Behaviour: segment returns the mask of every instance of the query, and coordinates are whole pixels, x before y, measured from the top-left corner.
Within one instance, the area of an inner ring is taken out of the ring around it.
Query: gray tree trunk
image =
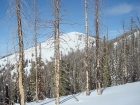
[[[36,22],[37,24],[36,14],[37,10],[36,9],[36,0],[34,0],[34,36],[35,50],[35,62],[37,63],[35,63],[36,77],[36,103],[38,103],[38,66],[37,53],[37,33]]]
[[[85,42],[85,63],[86,77],[86,96],[90,95],[89,94],[89,69],[88,65],[89,67],[88,62],[88,15],[87,4],[87,0],[85,0],[85,29],[86,33]]]
[[[25,105],[24,92],[22,79],[23,79],[22,73],[23,71],[23,60],[24,62],[23,55],[23,50],[24,46],[23,43],[22,28],[21,19],[20,14],[21,16],[20,5],[20,0],[16,0],[16,5],[17,13],[17,17],[18,31],[19,45],[19,57],[18,72],[18,83],[19,89],[20,101],[20,105]]]
[[[124,64],[124,84],[128,83],[127,82],[127,75],[128,77],[127,68],[127,62],[126,49],[126,38],[125,31],[124,26],[125,28],[124,24],[124,20],[122,24],[123,26],[123,50]]]
[[[98,95],[101,95],[101,82],[100,84],[101,80],[100,75],[101,77],[100,70],[100,60],[99,56],[100,58],[99,51],[99,0],[95,0],[95,24],[96,38],[96,86]]]
[[[60,0],[53,0],[54,12],[54,50],[55,62],[54,60],[55,65],[54,63],[55,69],[55,85],[56,99],[56,105],[59,105],[59,76],[60,74],[59,75],[60,71],[60,63],[59,65],[60,61],[60,55],[59,46],[60,48],[59,43],[60,45],[59,38],[59,11],[60,7],[59,9]]]

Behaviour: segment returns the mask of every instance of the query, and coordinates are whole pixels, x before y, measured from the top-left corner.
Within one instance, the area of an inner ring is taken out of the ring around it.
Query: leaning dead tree
[[[88,60],[88,15],[87,4],[87,0],[85,0],[85,32],[86,30],[85,34],[86,32],[85,41],[85,63],[86,77],[86,96],[90,95],[89,94],[89,73]]]
[[[60,48],[59,35],[59,18],[60,4],[60,0],[52,0],[53,4],[54,12],[54,53],[55,61],[54,59],[55,73],[55,87],[56,101],[56,105],[59,105],[59,81],[60,77],[59,79],[60,71],[60,50],[59,52]]]
[[[95,26],[96,40],[96,87],[98,95],[101,95],[101,79],[100,64],[100,59],[99,44],[99,0],[95,0]]]
[[[19,46],[19,56],[18,71],[18,81],[19,91],[20,101],[20,105],[25,105],[24,99],[25,101],[24,96],[23,81],[22,82],[23,78],[22,74],[23,70],[23,62],[24,64],[23,60],[24,62],[23,56],[23,52],[24,46],[23,41],[22,28],[21,17],[20,4],[20,0],[16,0],[16,8],[17,20],[18,32]]]

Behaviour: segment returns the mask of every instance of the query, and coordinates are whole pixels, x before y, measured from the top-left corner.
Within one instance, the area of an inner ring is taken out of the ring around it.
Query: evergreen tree
[[[60,96],[63,96],[71,94],[70,93],[70,85],[68,76],[69,74],[68,67],[68,63],[66,62],[62,59],[61,58],[60,65]]]
[[[110,85],[110,73],[108,61],[108,43],[105,38],[104,36],[104,46],[103,50],[104,48],[103,53],[104,53],[103,56],[103,62],[102,60],[103,68],[103,87],[109,87]]]

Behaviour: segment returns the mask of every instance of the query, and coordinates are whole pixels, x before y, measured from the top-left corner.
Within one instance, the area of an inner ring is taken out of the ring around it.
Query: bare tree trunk
[[[90,95],[89,94],[89,68],[88,65],[89,67],[88,62],[88,18],[87,14],[88,16],[87,12],[88,14],[87,5],[87,0],[85,0],[85,28],[86,32],[85,43],[85,62],[86,76],[86,96]]]
[[[42,58],[41,54],[42,56],[41,51],[41,42],[39,45],[39,53],[38,66],[38,98],[39,100],[43,100],[45,96],[43,94],[43,79],[42,75],[41,62],[41,58]]]
[[[127,70],[127,62],[126,49],[126,39],[124,25],[124,20],[122,24],[123,26],[123,49],[124,63],[124,84],[128,83],[127,82],[127,73],[128,75]]]
[[[135,47],[134,49],[135,45],[135,39],[133,38],[135,38],[133,30],[133,17],[131,15],[130,27],[131,41],[131,55],[132,53],[131,57],[132,55],[131,66],[131,82],[135,82],[135,78],[134,74],[135,76],[134,72],[135,66],[134,68],[135,63],[134,65],[135,61],[135,52],[134,51]]]
[[[20,5],[20,0],[16,0],[16,5],[17,13],[17,17],[18,31],[19,45],[19,51],[20,49],[19,54],[19,58],[18,73],[18,83],[19,89],[20,101],[20,105],[25,105],[24,94],[23,84],[22,79],[23,79],[22,75],[23,69],[23,60],[24,62],[23,57],[23,50],[24,46],[23,43],[22,28],[21,19],[20,14],[21,16]]]
[[[59,77],[60,73],[59,75],[60,69],[60,63],[59,65],[60,61],[59,63],[60,59],[59,42],[60,44],[59,39],[59,11],[60,7],[59,9],[60,0],[53,0],[54,12],[54,20],[55,18],[54,23],[54,49],[55,63],[54,61],[55,65],[55,83],[56,87],[55,85],[56,99],[56,105],[59,105]]]
[[[35,60],[36,64],[35,68],[36,72],[36,103],[38,103],[38,66],[37,53],[37,36],[36,23],[37,22],[36,17],[36,10],[37,12],[36,7],[36,0],[34,0],[34,36],[35,50]]]
[[[100,78],[100,74],[101,76],[100,71],[100,62],[99,58],[100,60],[99,55],[99,0],[95,0],[95,24],[96,38],[96,83],[97,91],[98,95],[101,95],[101,85],[100,80],[101,82]]]

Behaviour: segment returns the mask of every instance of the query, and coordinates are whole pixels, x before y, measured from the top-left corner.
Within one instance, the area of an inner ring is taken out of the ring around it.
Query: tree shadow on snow
[[[83,93],[78,93],[80,94],[74,94],[66,98],[61,101],[60,100],[60,104],[64,103],[69,100],[75,98],[76,101],[80,101],[75,97],[78,96]]]
[[[39,105],[45,105],[54,101],[56,100],[54,99],[52,100],[51,100],[42,104]]]
[[[90,94],[96,90],[90,90],[89,93],[89,95],[92,95]]]
[[[103,93],[103,91],[107,88],[102,88],[101,93],[102,95]]]
[[[81,93],[77,94],[76,95],[74,94],[69,96],[64,99],[63,98],[60,102],[60,104],[64,103],[69,100],[75,98],[76,98],[76,96],[78,96],[83,93]],[[54,99],[52,100],[51,100],[41,104],[39,105],[45,105],[50,103],[54,101],[55,103],[55,99]],[[62,98],[61,96],[60,98]],[[77,99],[75,99],[75,100],[76,100]]]

